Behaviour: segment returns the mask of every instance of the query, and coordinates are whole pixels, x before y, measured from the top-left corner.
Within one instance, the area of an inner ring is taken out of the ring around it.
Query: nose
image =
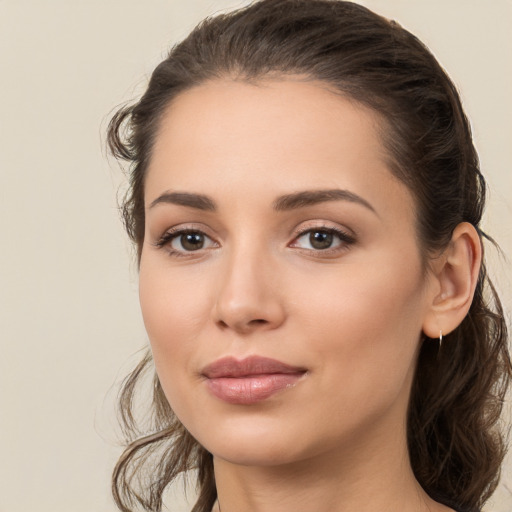
[[[249,334],[254,331],[269,330],[278,328],[285,320],[286,315],[282,297],[282,289],[278,291],[278,283],[276,277],[278,271],[268,258],[263,258],[261,254],[250,254],[246,251],[233,256],[226,262],[223,271],[218,275],[219,283],[212,317],[220,329],[231,329],[240,334]]]

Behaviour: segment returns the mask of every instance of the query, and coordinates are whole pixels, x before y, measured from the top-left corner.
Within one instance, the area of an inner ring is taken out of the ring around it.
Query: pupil
[[[332,233],[322,231],[310,232],[310,242],[312,247],[316,249],[326,249],[331,246],[333,241],[333,237]]]
[[[192,250],[197,250],[202,248],[204,244],[204,238],[201,234],[197,233],[188,233],[181,236],[181,243],[184,249],[194,251]]]

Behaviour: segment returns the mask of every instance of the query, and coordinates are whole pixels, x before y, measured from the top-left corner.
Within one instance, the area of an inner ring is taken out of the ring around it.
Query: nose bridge
[[[284,307],[276,289],[276,279],[277,265],[265,241],[257,241],[249,236],[241,236],[238,240],[234,241],[228,249],[219,277],[219,282],[214,315],[216,321],[222,326],[245,332],[258,328],[275,328],[284,320]]]

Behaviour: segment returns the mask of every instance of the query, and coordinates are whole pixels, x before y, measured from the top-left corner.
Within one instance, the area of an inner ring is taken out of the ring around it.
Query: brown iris
[[[203,234],[195,232],[191,232],[189,233],[185,233],[180,236],[180,242],[182,246],[185,250],[190,251],[198,250],[203,248],[205,242]]]
[[[329,248],[332,244],[333,240],[333,234],[325,231],[312,231],[309,236],[309,240],[312,247],[320,250]]]

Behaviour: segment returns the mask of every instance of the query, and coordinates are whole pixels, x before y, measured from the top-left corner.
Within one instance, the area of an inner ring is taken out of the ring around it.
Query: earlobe
[[[432,278],[434,282],[433,291],[428,310],[423,325],[424,334],[432,338],[438,338],[441,331],[445,335],[452,331],[460,324],[467,314],[471,305],[479,274],[482,257],[482,251],[481,240],[475,227],[469,223],[463,222],[456,227],[453,233],[451,241],[436,263]]]

